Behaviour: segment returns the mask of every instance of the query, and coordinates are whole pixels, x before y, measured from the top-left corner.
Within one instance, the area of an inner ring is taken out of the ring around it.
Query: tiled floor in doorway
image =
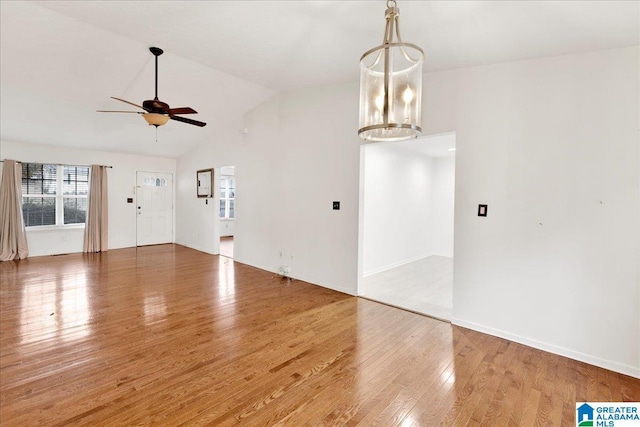
[[[438,256],[431,256],[398,267],[365,277],[363,283],[361,296],[374,300],[446,320],[451,320],[452,306],[453,263],[453,258]]]
[[[221,237],[220,240],[220,255],[231,258],[233,258],[234,241],[234,237],[232,236],[227,236],[225,237]]]

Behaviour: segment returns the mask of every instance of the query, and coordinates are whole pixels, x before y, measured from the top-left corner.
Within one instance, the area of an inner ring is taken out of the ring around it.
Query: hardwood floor
[[[261,425],[360,426],[574,425],[575,401],[640,401],[640,380],[394,308],[297,281],[282,281],[271,273],[175,245],[162,245],[109,251],[102,254],[76,254],[0,263],[0,418],[2,426],[128,425],[195,426]]]

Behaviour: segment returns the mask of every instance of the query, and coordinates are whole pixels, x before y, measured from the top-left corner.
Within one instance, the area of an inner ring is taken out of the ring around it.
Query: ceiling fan
[[[111,98],[131,105],[139,108],[145,111],[127,111],[105,110],[97,110],[98,112],[121,113],[127,113],[142,114],[143,118],[151,125],[156,127],[166,124],[169,119],[201,127],[205,127],[206,123],[195,120],[182,117],[179,115],[190,114],[195,114],[198,112],[190,107],[171,108],[167,103],[163,102],[158,99],[158,56],[163,55],[163,50],[157,47],[148,48],[155,57],[155,96],[153,100],[147,100],[143,101],[142,106],[120,98],[112,97]]]

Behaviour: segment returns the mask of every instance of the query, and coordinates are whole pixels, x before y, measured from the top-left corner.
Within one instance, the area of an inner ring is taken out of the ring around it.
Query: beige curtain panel
[[[108,202],[107,179],[107,166],[92,165],[91,167],[86,219],[83,249],[85,253],[96,252],[108,251]]]
[[[13,160],[4,160],[2,171],[2,179],[0,187],[0,261],[7,261],[27,258],[28,254],[28,248],[25,227],[22,212],[22,196],[21,191],[22,167],[20,163]]]

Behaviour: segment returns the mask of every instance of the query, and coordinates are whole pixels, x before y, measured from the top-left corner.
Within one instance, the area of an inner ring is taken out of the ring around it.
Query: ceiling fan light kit
[[[147,123],[152,126],[158,127],[166,124],[170,119],[181,122],[201,127],[206,126],[206,123],[191,119],[184,118],[178,115],[191,114],[197,114],[197,111],[190,107],[171,108],[167,103],[159,100],[158,95],[158,57],[163,54],[163,50],[157,47],[152,47],[148,49],[155,57],[155,96],[153,100],[147,100],[143,101],[142,106],[120,98],[112,97],[111,98],[139,108],[144,111],[116,111],[96,110],[100,112],[133,113],[141,114]]]
[[[383,44],[370,49],[362,55],[360,62],[361,77],[360,86],[359,136],[366,142],[397,141],[418,137],[422,132],[421,123],[422,66],[424,62],[424,54],[421,48],[416,45],[402,41],[399,28],[399,12],[395,0],[388,0],[385,14],[386,22]]]
[[[149,125],[157,126],[161,126],[167,123],[169,119],[169,117],[170,116],[161,114],[155,113],[143,113],[142,115]]]

